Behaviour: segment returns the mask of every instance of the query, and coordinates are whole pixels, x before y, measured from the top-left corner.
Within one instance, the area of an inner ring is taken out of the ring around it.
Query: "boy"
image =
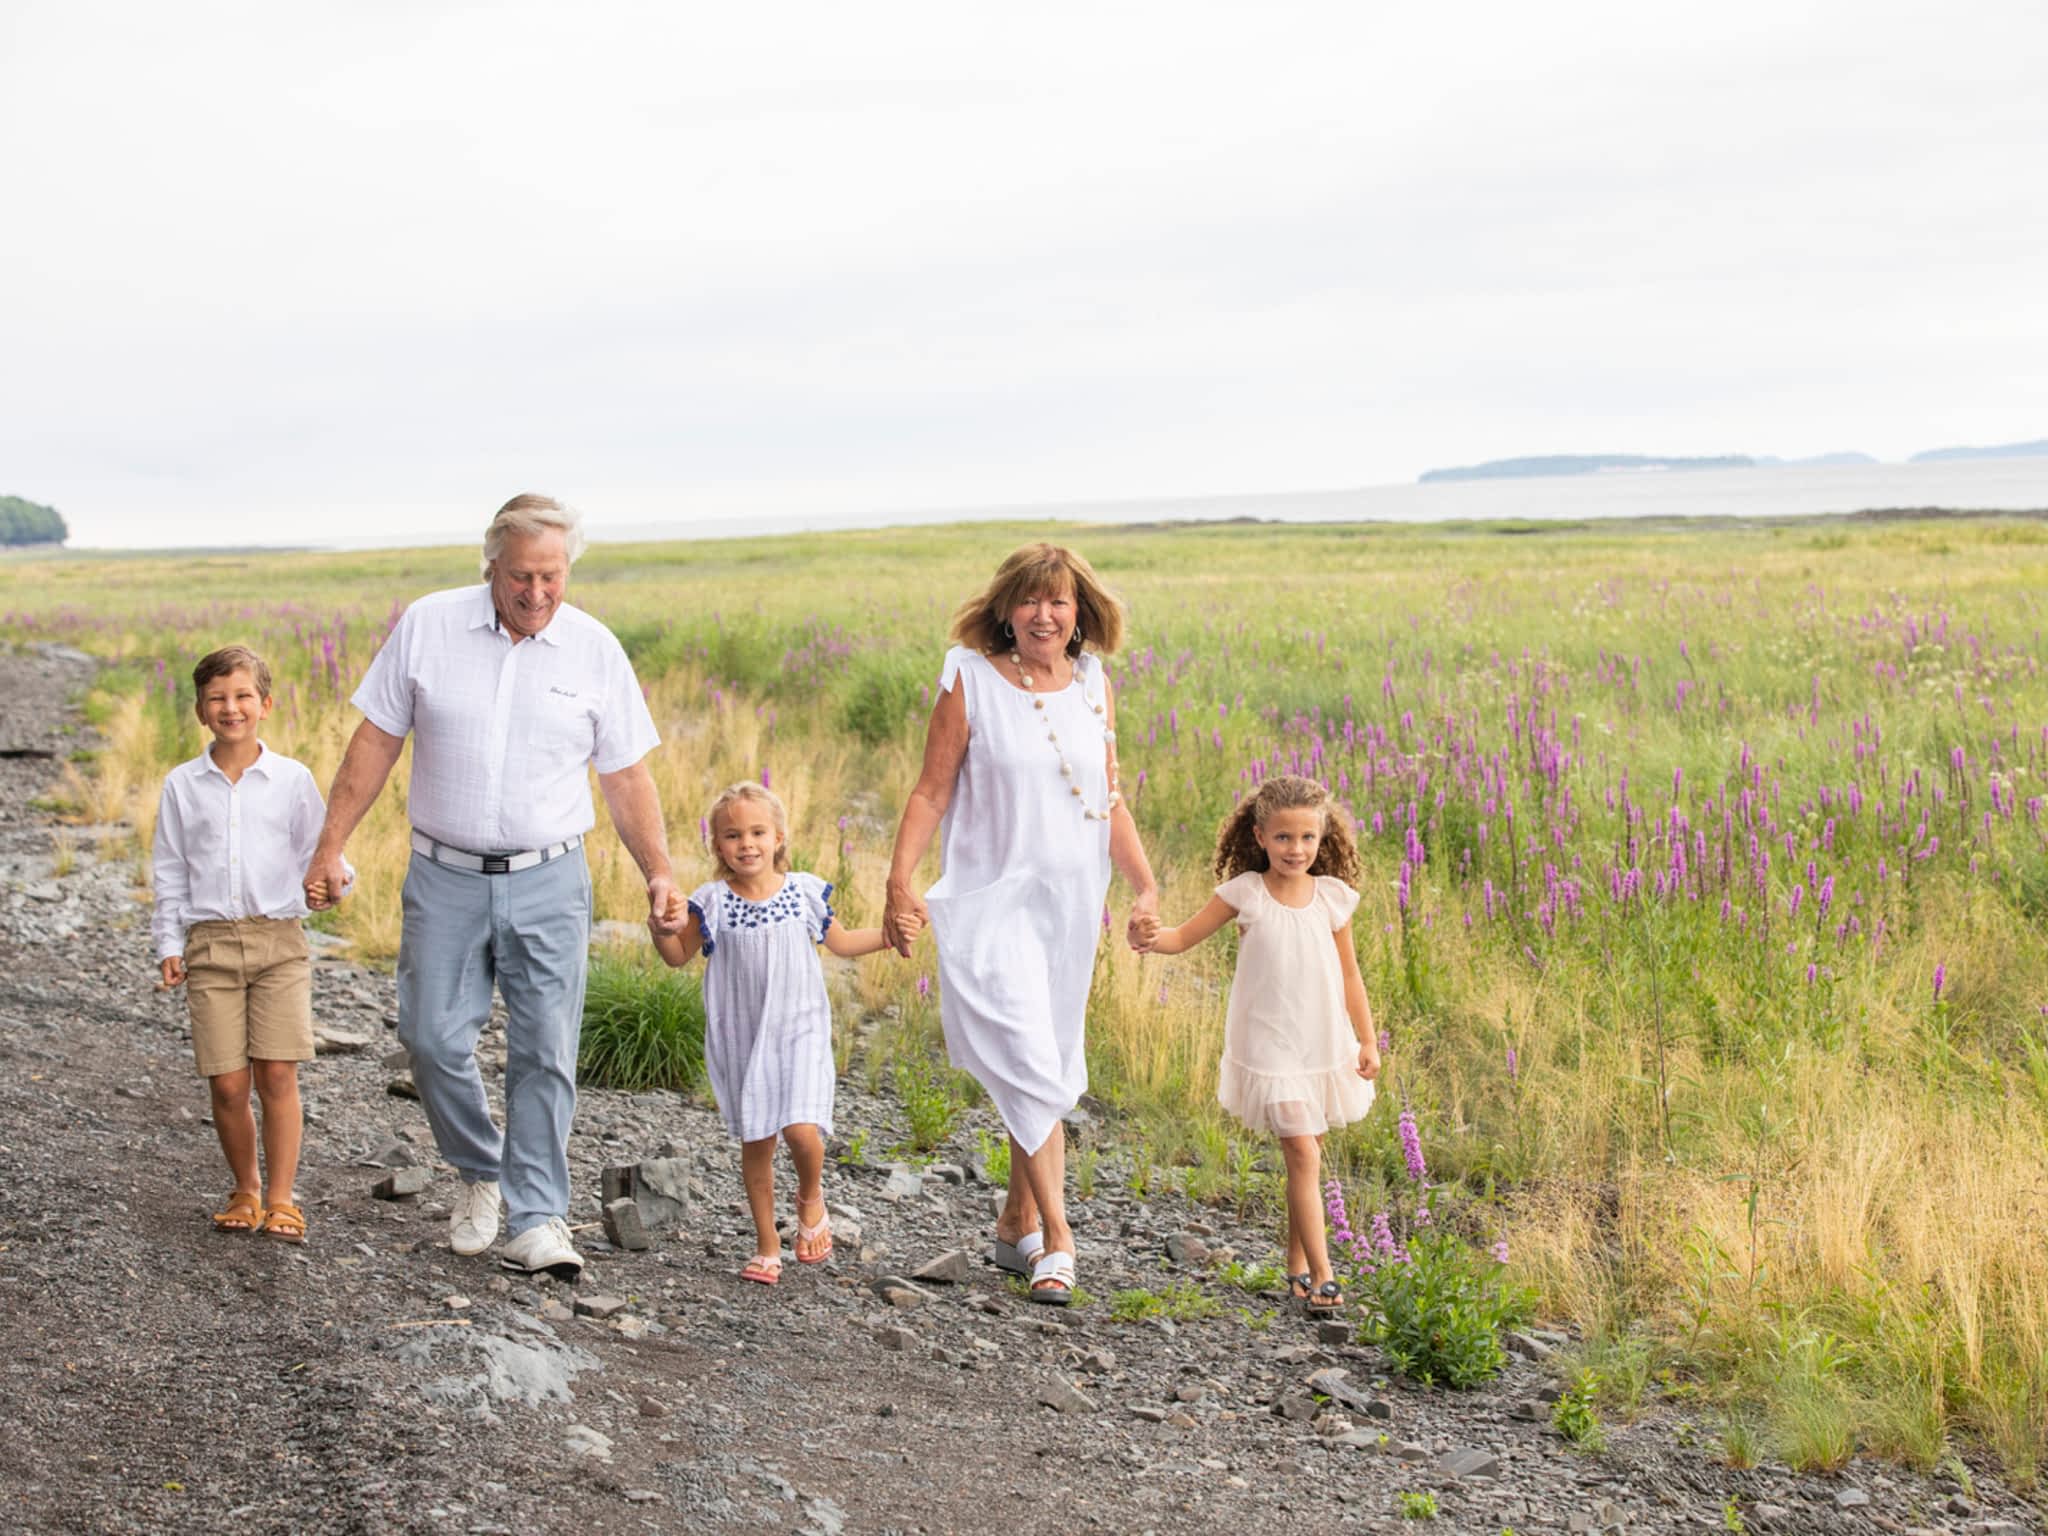
[[[214,1124],[234,1181],[231,1193],[212,1219],[219,1232],[250,1232],[297,1244],[305,1240],[307,1218],[292,1198],[303,1129],[296,1064],[313,1058],[310,954],[299,920],[308,910],[300,881],[324,821],[324,804],[309,769],[264,747],[257,729],[273,708],[268,664],[249,648],[233,644],[204,656],[193,670],[197,716],[214,737],[208,751],[170,771],[161,793],[153,852],[156,948],[163,987],[186,985],[198,1071],[209,1079]],[[256,1128],[250,1105],[251,1083],[262,1102],[262,1147],[268,1189],[259,1180]]]

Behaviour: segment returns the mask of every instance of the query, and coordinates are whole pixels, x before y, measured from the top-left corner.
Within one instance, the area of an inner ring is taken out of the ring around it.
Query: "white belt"
[[[410,835],[413,850],[440,864],[476,873],[491,874],[516,873],[551,861],[580,847],[583,840],[581,834],[539,849],[504,853],[480,854],[440,844],[415,829]]]

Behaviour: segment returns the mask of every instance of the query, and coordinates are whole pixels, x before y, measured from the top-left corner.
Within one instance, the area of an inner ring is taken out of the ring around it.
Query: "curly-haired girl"
[[[1139,947],[1169,956],[1191,949],[1235,917],[1242,935],[1227,1017],[1218,1095],[1223,1107],[1253,1129],[1269,1130],[1280,1138],[1287,1173],[1288,1269],[1291,1288],[1313,1313],[1336,1310],[1344,1301],[1327,1253],[1319,1185],[1320,1144],[1326,1129],[1362,1118],[1370,1108],[1380,1064],[1374,1025],[1349,926],[1359,899],[1357,850],[1343,815],[1332,815],[1328,790],[1308,779],[1285,774],[1269,779],[1225,819],[1219,830],[1215,872],[1222,881],[1206,907],[1178,927],[1145,926]]]

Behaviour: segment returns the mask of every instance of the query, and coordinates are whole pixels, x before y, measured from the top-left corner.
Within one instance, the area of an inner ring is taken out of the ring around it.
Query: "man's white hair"
[[[481,563],[482,575],[489,577],[509,535],[531,536],[552,530],[562,534],[567,561],[573,564],[583,551],[585,543],[580,512],[552,498],[532,493],[524,493],[511,499],[495,515],[485,533]]]

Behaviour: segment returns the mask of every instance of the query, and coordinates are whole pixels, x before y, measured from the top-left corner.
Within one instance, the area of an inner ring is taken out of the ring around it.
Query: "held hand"
[[[1367,1039],[1359,1043],[1357,1071],[1362,1078],[1369,1080],[1375,1079],[1379,1075],[1381,1064],[1376,1040]]]
[[[647,889],[651,927],[658,933],[678,936],[687,924],[687,902],[668,875],[657,875],[649,879]]]
[[[885,941],[907,959],[917,939],[929,921],[929,912],[923,900],[914,893],[906,890],[891,889],[886,895],[882,926]]]
[[[352,875],[339,851],[329,852],[323,848],[316,851],[304,875],[303,885],[307,906],[312,910],[324,910],[333,905],[333,894],[348,888]]]
[[[157,990],[167,990],[183,984],[186,979],[186,969],[182,956],[170,956],[160,962],[160,980]]]
[[[1127,941],[1132,949],[1139,952],[1146,952],[1156,940],[1160,925],[1158,915],[1158,896],[1155,890],[1140,894],[1134,903],[1127,925]]]

